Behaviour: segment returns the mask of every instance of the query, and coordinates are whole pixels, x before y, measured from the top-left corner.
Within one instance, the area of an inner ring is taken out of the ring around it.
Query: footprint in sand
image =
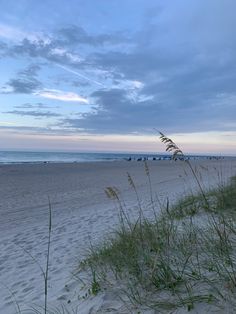
[[[32,287],[28,287],[24,289],[21,291],[24,293],[26,293],[33,290],[33,288]]]

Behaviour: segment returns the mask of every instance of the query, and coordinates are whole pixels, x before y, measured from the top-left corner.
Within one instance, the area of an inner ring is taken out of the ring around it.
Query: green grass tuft
[[[92,269],[100,280],[100,284],[96,281],[99,288],[106,283],[108,274],[109,282],[113,281],[114,286],[119,284],[133,303],[144,305],[148,307],[159,309],[163,311],[183,307],[190,312],[199,302],[214,306],[218,306],[225,301],[225,294],[233,294],[236,286],[236,216],[234,215],[236,206],[236,181],[234,178],[229,186],[218,188],[205,193],[210,207],[205,207],[205,201],[200,194],[196,196],[192,195],[181,200],[172,208],[168,208],[152,222],[143,218],[141,223],[125,223],[121,218],[119,230],[102,245],[92,250],[90,255],[83,263],[84,269]],[[202,225],[198,221],[204,217]]]

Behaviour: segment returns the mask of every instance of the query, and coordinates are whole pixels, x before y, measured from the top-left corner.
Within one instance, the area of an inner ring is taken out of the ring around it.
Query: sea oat
[[[159,131],[161,141],[165,144],[166,144],[166,151],[172,153],[172,159],[177,161],[178,157],[181,157],[181,159],[186,159],[186,158],[182,150],[177,146],[175,142],[173,142],[170,138],[166,137],[163,133]]]
[[[209,208],[210,206],[202,186],[197,175],[197,170],[196,168],[194,169],[191,163],[186,157],[181,149],[169,138],[162,133],[163,132],[157,131],[159,132],[161,141],[166,145],[166,151],[172,153],[172,159],[177,160],[179,156],[180,158],[186,162],[190,169],[193,175],[200,190],[204,200],[206,208],[210,209]]]

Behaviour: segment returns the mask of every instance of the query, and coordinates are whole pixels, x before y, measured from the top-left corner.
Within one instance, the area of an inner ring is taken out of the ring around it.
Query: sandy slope
[[[135,195],[127,181],[127,172],[131,173],[144,204],[151,201],[143,162],[100,162],[96,163],[14,165],[5,165],[0,167],[0,239],[0,284],[8,287],[0,287],[0,313],[11,314],[16,313],[9,288],[22,309],[29,308],[34,304],[42,305],[44,289],[42,277],[38,267],[24,250],[28,251],[44,268],[47,243],[48,203],[48,197],[52,203],[53,215],[53,228],[50,260],[49,303],[54,306],[72,301],[68,306],[79,304],[79,313],[105,313],[107,308],[113,308],[112,313],[126,313],[127,311],[120,301],[113,301],[113,295],[105,294],[82,301],[77,298],[82,295],[79,283],[72,279],[71,274],[81,257],[86,253],[91,241],[95,244],[102,239],[105,233],[110,232],[117,222],[117,211],[114,204],[107,198],[103,190],[108,186],[116,186],[130,207],[135,204]],[[185,192],[196,188],[193,178],[190,174],[186,174],[187,169],[183,162],[163,161],[149,162],[153,188],[161,200],[165,200],[168,195],[172,201]],[[210,186],[219,183],[219,173],[222,172],[224,181],[235,173],[236,161],[224,161],[195,161],[194,164],[200,168],[203,185]]]

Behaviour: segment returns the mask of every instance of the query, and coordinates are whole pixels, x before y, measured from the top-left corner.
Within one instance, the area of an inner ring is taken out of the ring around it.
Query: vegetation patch
[[[215,198],[213,207],[204,211],[200,208],[201,196],[191,197],[179,202],[177,206],[167,210],[151,222],[140,216],[136,223],[127,223],[125,219],[121,219],[119,230],[101,246],[93,249],[88,257],[82,264],[83,268],[92,270],[92,276],[94,280],[94,273],[101,283],[95,282],[100,287],[112,282],[114,286],[121,285],[127,296],[135,303],[162,310],[168,310],[184,306],[188,310],[193,309],[200,301],[220,308],[226,302],[233,301],[235,295],[236,279],[236,252],[235,248],[236,234],[236,222],[235,215],[231,215],[236,205],[236,200],[234,196],[236,192],[235,179],[230,186],[210,192],[210,196]],[[172,215],[176,208],[181,210],[182,215]],[[199,224],[199,213],[204,218],[202,224]],[[193,216],[192,208],[196,209]],[[182,213],[186,209],[185,215]]]
[[[191,195],[181,200],[174,206],[170,208],[168,202],[166,208],[162,209],[162,214],[155,214],[155,219],[151,221],[144,217],[139,196],[136,197],[140,207],[139,216],[136,222],[129,220],[127,210],[119,199],[117,191],[110,188],[109,193],[118,202],[120,211],[120,222],[119,229],[107,240],[100,246],[92,249],[89,255],[81,264],[81,268],[86,271],[91,270],[91,282],[93,282],[96,274],[96,285],[101,289],[111,287],[119,288],[132,304],[139,305],[154,309],[163,313],[180,308],[190,311],[201,305],[206,306],[214,312],[218,310],[222,311],[231,308],[236,310],[235,298],[236,292],[236,178],[233,178],[230,184],[226,186],[221,185],[216,189],[205,192],[197,175],[190,162],[187,162],[199,187],[199,195]],[[161,139],[168,144],[167,150],[174,150],[173,155],[175,159],[179,156],[184,159],[182,151],[169,139],[162,134]],[[129,175],[128,180],[137,194],[134,182]],[[150,180],[148,167],[145,163],[145,171]]]

